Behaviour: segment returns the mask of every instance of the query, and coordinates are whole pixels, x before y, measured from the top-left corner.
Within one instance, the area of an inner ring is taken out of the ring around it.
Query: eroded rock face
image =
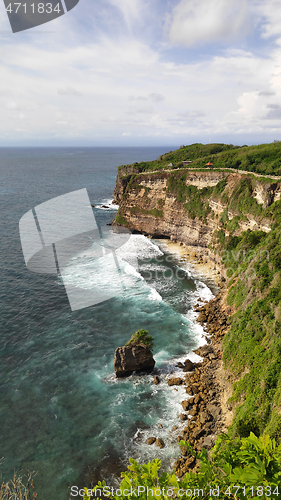
[[[139,345],[140,346],[128,346],[118,347],[115,352],[114,361],[114,367],[115,373],[117,377],[125,377],[131,375],[133,371],[150,371],[154,368],[155,364],[152,353],[148,347],[143,346]]]
[[[133,175],[138,173],[138,167],[125,168],[118,170],[116,186],[114,193],[115,202],[119,204],[121,213],[127,228],[156,237],[163,236],[183,243],[187,245],[195,245],[204,248],[208,247],[214,234],[221,226],[220,218],[227,207],[229,220],[233,219],[238,213],[228,207],[227,202],[212,197],[207,201],[212,211],[204,219],[197,217],[195,219],[191,218],[185,208],[185,204],[177,202],[177,195],[167,189],[169,177],[183,175],[179,173],[166,171],[140,173],[137,179],[137,188],[133,185],[128,189],[129,183]],[[186,186],[192,185],[200,189],[214,186],[223,178],[227,177],[226,190],[230,198],[237,184],[246,177],[240,173],[228,171],[224,172],[214,171],[193,171],[187,170],[188,175],[185,181]],[[264,209],[281,198],[281,184],[268,179],[268,183],[261,183],[258,178],[253,181],[252,195]],[[261,230],[268,233],[271,229],[271,220],[244,213],[245,218],[239,220],[236,234],[240,235],[242,231],[253,230]]]

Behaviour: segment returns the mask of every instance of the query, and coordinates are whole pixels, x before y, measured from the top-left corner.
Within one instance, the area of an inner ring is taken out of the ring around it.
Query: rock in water
[[[155,443],[156,441],[156,437],[149,437],[146,442],[146,444],[151,445]]]
[[[162,439],[161,438],[157,438],[155,442],[156,446],[157,446],[162,449],[164,447],[164,443]]]
[[[118,347],[115,352],[114,361],[114,367],[115,373],[117,377],[125,377],[131,375],[133,371],[150,371],[154,368],[155,364],[152,353],[148,347],[141,345],[127,345],[122,347]]]
[[[171,386],[184,384],[182,383],[184,382],[181,378],[175,377],[168,379],[168,385]]]

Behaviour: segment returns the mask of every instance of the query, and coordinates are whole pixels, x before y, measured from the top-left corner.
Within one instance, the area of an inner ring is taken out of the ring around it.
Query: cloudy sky
[[[25,145],[125,145],[178,145],[196,142],[224,142],[236,144],[255,144],[281,139],[281,0],[82,0],[68,13],[51,22],[33,29],[13,34],[5,10],[4,2],[0,0],[0,146]]]

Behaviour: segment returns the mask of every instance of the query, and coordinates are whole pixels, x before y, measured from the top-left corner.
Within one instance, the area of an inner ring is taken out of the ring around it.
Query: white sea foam
[[[114,210],[118,211],[119,206],[113,203],[113,199],[104,199],[103,201],[97,204],[94,203],[95,207],[96,208],[102,210],[109,210],[107,209]]]
[[[151,242],[151,240],[142,235],[136,235],[132,234],[126,243],[116,251],[117,255],[121,257],[122,259],[127,261],[127,258],[130,258],[133,254],[136,258],[143,259],[147,259],[155,257],[159,255],[163,255],[163,253],[158,246]]]
[[[148,298],[151,300],[154,300],[159,302],[162,301],[162,298],[160,294],[153,288],[151,288],[151,290],[150,294]]]
[[[135,276],[137,278],[142,279],[140,280],[144,281],[144,279],[140,273],[131,265],[127,262],[124,262],[124,272],[129,275]],[[119,258],[119,260],[120,260],[122,261],[123,260]]]

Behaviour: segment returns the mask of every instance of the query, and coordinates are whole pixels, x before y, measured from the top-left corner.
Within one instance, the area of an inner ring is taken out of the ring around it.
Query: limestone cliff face
[[[213,233],[221,227],[221,217],[227,208],[227,220],[231,220],[239,213],[228,208],[231,197],[235,195],[235,188],[239,182],[246,178],[250,179],[251,187],[251,195],[264,209],[281,197],[281,184],[263,180],[238,173],[211,170],[207,171],[200,170],[194,171],[190,170],[180,171],[160,171],[149,173],[138,173],[136,168],[131,171],[119,169],[115,191],[115,202],[120,205],[116,222],[124,224],[129,228],[156,237],[161,236],[180,241],[188,245],[198,245],[206,248],[211,240]],[[206,201],[211,209],[205,217],[190,217],[186,203],[178,201],[177,193],[167,188],[171,177],[178,178],[185,173],[188,173],[184,181],[186,186],[195,186],[199,191],[208,187],[213,187],[226,178],[225,186],[219,196],[211,194]],[[238,226],[233,234],[237,235],[248,229],[270,232],[270,220],[263,217],[244,213],[238,222]]]

